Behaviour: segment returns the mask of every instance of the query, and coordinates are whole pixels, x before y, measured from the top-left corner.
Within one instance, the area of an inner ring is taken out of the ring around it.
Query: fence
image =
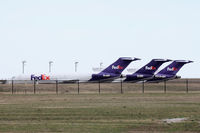
[[[127,83],[123,82],[115,83],[105,83],[101,82],[89,83],[80,82],[72,83],[63,83],[59,80],[51,81],[51,83],[44,82],[40,81],[39,82],[35,81],[8,81],[4,84],[0,84],[0,94],[89,94],[100,93],[98,94],[105,93],[122,93],[120,94],[127,93],[182,93],[195,93],[200,92],[200,79],[175,79],[177,80],[163,81],[165,82],[155,83],[147,83],[143,82],[137,83]]]

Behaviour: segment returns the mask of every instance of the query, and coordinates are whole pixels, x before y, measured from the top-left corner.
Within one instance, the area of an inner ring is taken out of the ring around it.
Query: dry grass
[[[148,132],[156,133],[159,132],[163,133],[172,132],[181,133],[179,132],[190,133],[200,132],[200,102],[200,93],[192,94],[176,93],[178,94],[170,93],[169,94],[155,93],[144,94],[138,93],[132,94],[83,94],[79,95],[75,94],[55,95],[40,94],[34,95],[5,95],[7,94],[0,95],[0,132],[74,132],[81,132],[102,133],[111,132],[115,133],[122,132],[133,133],[137,132],[141,133]],[[178,123],[169,124],[162,122],[162,119],[171,118],[181,118],[187,116],[188,120]]]
[[[80,95],[77,94],[77,84],[59,84],[59,94],[55,95],[55,84],[36,84],[36,95],[33,94],[33,84],[16,84],[14,87],[14,95],[11,94],[11,85],[8,84],[0,85],[0,132],[19,132],[17,133],[26,132],[57,132],[80,133],[78,132],[87,133],[147,133],[167,133],[171,132],[176,133],[195,133],[200,132],[200,97],[199,80],[194,79],[189,85],[189,93],[187,94],[184,80],[180,80],[169,82],[167,84],[167,93],[163,94],[163,83],[157,84],[145,84],[145,94],[142,93],[142,84],[137,84],[123,83],[123,94],[120,94],[121,90],[120,83],[101,83],[101,95],[98,91],[98,83],[89,84],[85,83],[80,83]],[[168,118],[188,118],[187,120],[180,123],[174,123],[168,124],[161,121]]]

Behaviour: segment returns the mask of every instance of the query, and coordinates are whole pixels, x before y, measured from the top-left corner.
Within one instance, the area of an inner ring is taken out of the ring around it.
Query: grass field
[[[22,94],[13,95],[7,94],[0,94],[0,132],[17,132],[21,133],[26,132],[57,132],[80,133],[152,133],[166,133],[170,132],[181,133],[195,133],[200,132],[200,93],[191,93],[187,94],[183,93],[169,93],[165,94],[161,93],[148,93],[144,94],[140,93],[132,93],[130,94],[126,93],[124,94],[79,94],[81,95],[73,94],[62,94],[58,95],[50,94],[39,94],[35,95],[29,94],[26,95]],[[161,121],[168,118],[186,118],[188,119],[179,123],[168,123]]]

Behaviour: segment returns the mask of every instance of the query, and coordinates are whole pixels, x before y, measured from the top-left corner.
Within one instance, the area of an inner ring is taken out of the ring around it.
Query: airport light
[[[49,61],[49,73],[51,73],[51,69],[52,67],[53,61]]]
[[[22,72],[24,75],[24,69],[26,63],[28,63],[24,60],[23,62],[22,60]]]
[[[75,62],[75,72],[77,72],[78,63],[80,62]]]

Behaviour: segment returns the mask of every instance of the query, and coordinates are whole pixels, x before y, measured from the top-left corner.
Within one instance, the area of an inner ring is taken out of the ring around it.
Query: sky
[[[74,71],[74,62],[78,61],[78,72],[91,72],[93,67],[99,67],[99,63],[103,61],[103,67],[107,66],[116,60],[120,57],[137,57],[143,60],[131,63],[128,68],[140,68],[154,58],[160,58],[176,60],[182,59],[195,61],[194,63],[186,65],[180,70],[179,75],[185,78],[200,78],[200,13],[200,0],[120,0],[33,0],[0,0],[0,46],[1,50],[0,55],[1,59],[0,66],[0,79],[8,78],[22,73],[22,61],[26,59],[25,74],[40,73],[48,73],[48,62],[53,60],[52,73],[66,74]],[[169,64],[165,63],[161,68]]]

